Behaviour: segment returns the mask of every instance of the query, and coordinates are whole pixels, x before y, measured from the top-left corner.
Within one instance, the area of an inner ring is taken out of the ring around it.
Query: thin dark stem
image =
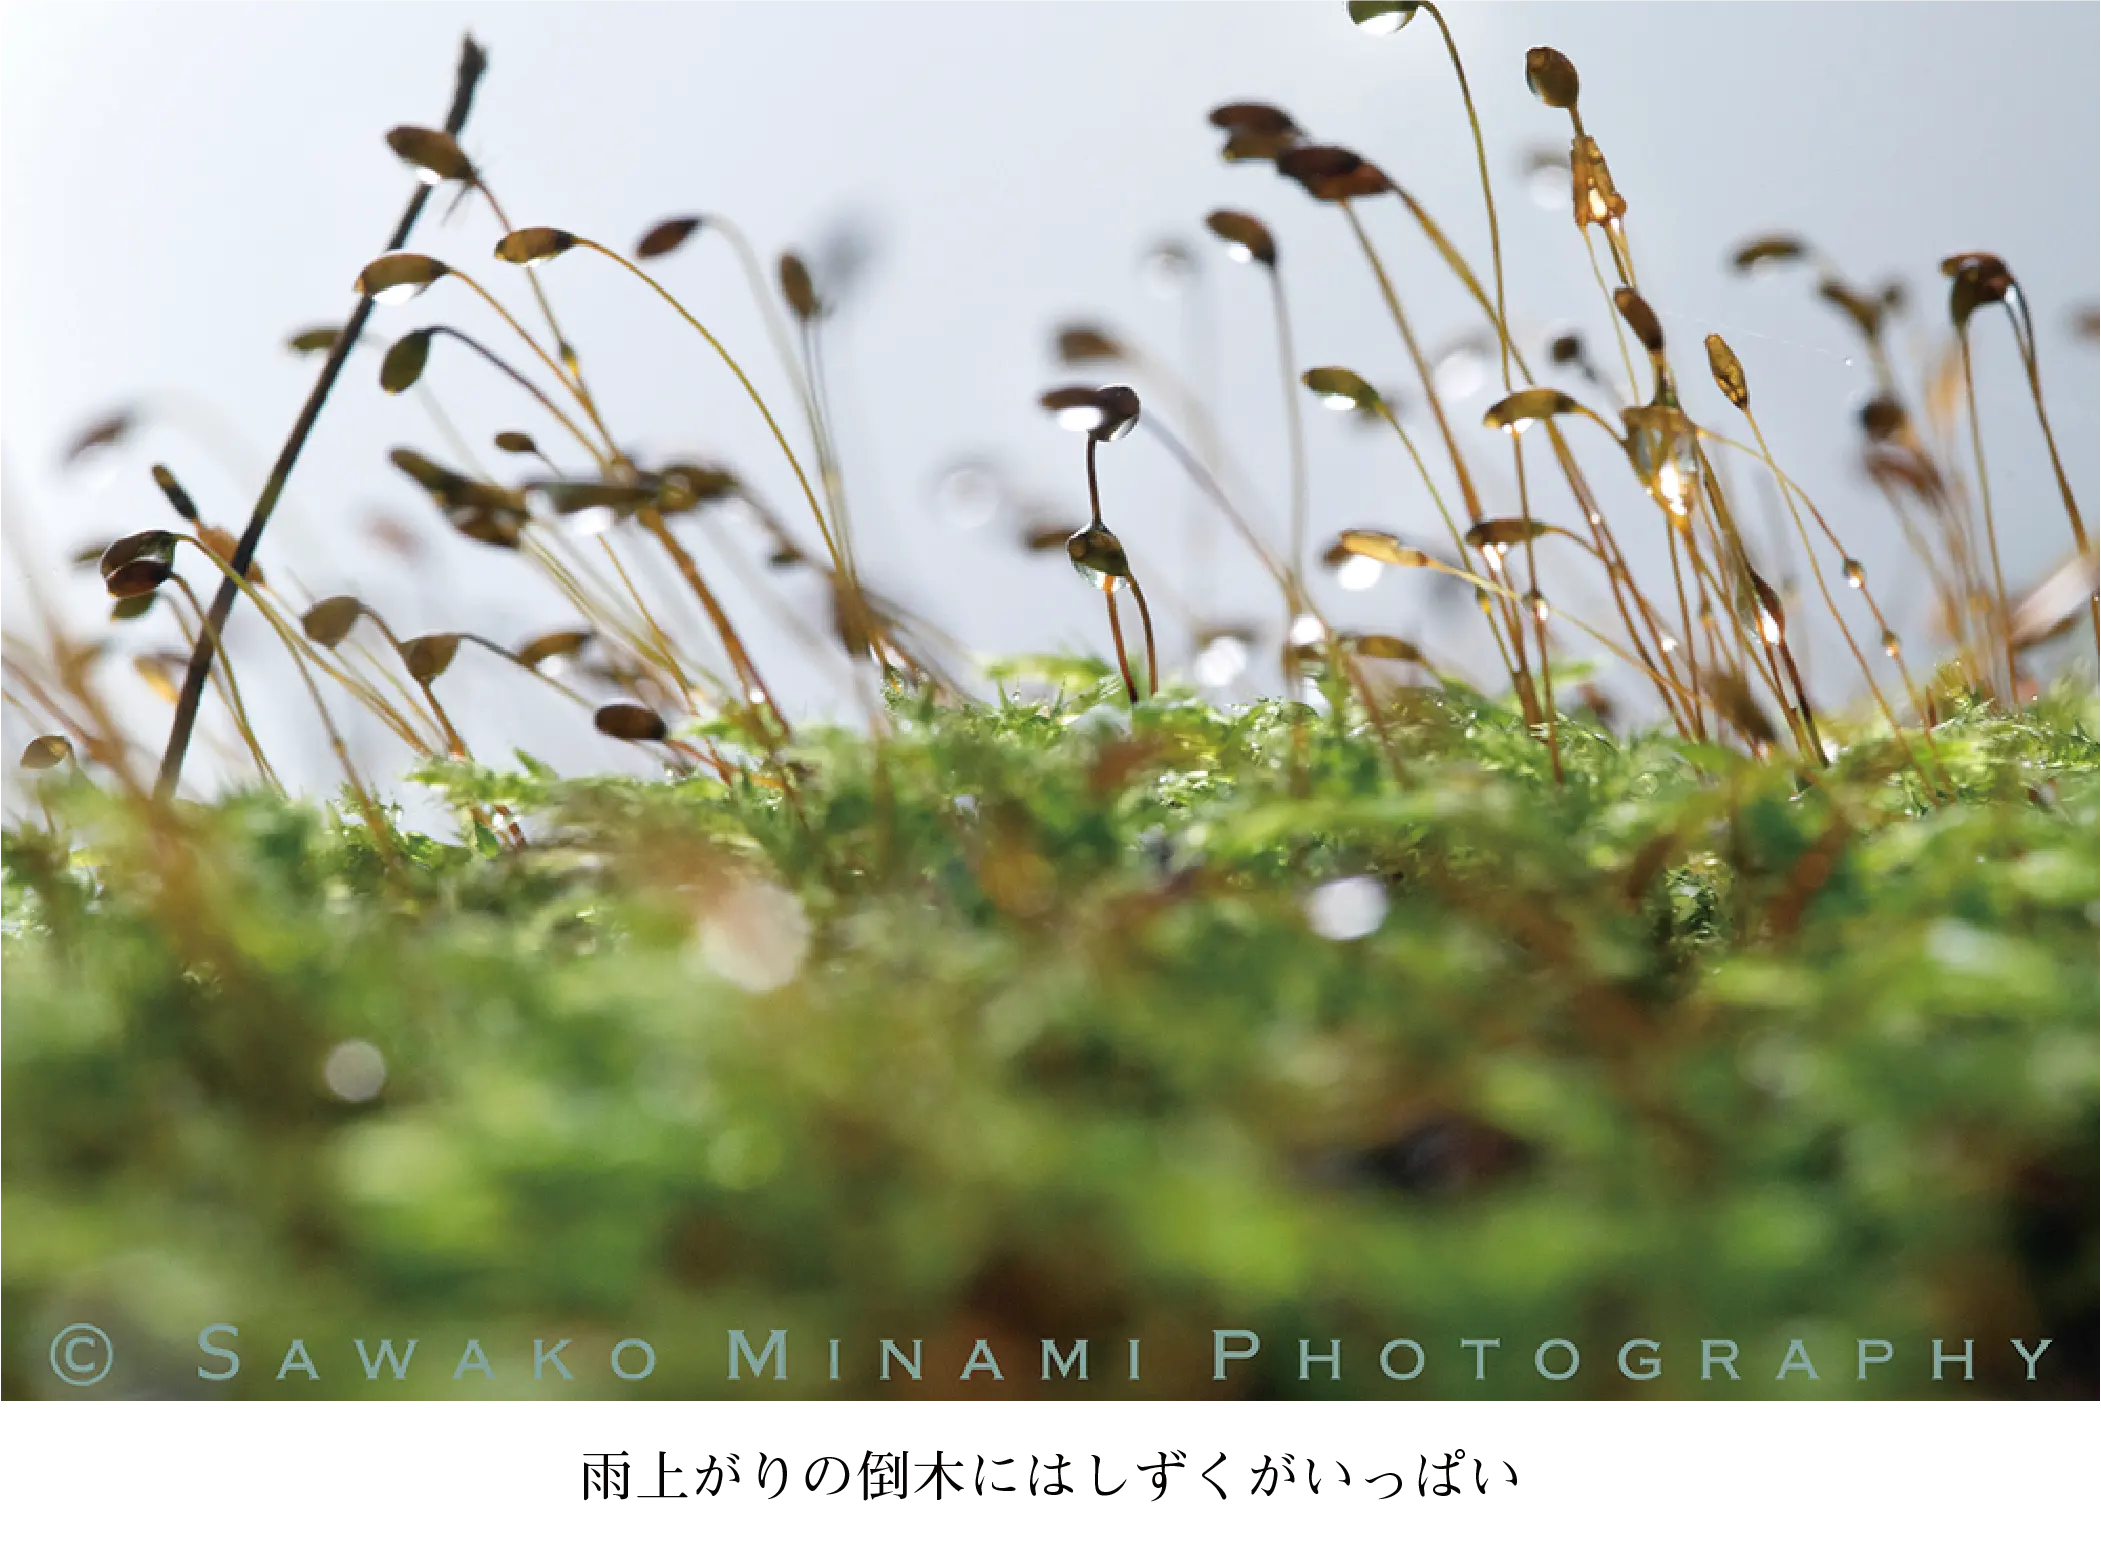
[[[2006,673],[2005,698],[2010,711],[2017,701],[2010,619],[1990,492],[1979,415],[1975,396],[1969,340],[1966,327],[1959,335],[1966,402],[1986,534],[1993,571],[1995,595],[1995,620],[2004,654]]]
[[[533,665],[525,662],[514,653],[491,639],[473,632],[459,632],[461,640],[473,643],[534,677],[576,704],[589,708],[592,704],[580,694]]]
[[[606,257],[643,282],[701,335],[722,361],[730,369],[760,413],[796,477],[825,542],[840,570],[852,581],[851,566],[835,538],[835,534],[801,464],[771,410],[741,366],[714,335],[666,289],[645,272],[614,251],[589,239],[577,238],[574,244]]]
[[[421,682],[421,687],[443,731],[451,757],[455,759],[470,759],[470,754],[463,738],[452,723],[448,714],[435,694],[434,682]]]
[[[1545,601],[1540,596],[1534,539],[1528,531],[1524,544],[1528,580],[1534,606],[1531,616],[1539,658],[1546,732],[1545,741],[1551,757],[1554,780],[1558,786],[1564,779],[1558,743],[1557,716],[1554,702],[1545,616],[1536,607]],[[1531,513],[1520,435],[1513,434],[1512,444],[1518,488],[1520,517],[1530,518]],[[1507,383],[1508,365],[1506,357],[1504,368]]]
[[[1558,787],[1566,780],[1559,750],[1557,720],[1544,618],[1535,611],[1533,618],[1537,627],[1543,704],[1545,715],[1545,742],[1549,752],[1553,777]]]
[[[1104,591],[1120,669],[1130,699],[1134,706],[1138,699],[1136,683],[1128,661],[1115,602],[1118,578],[1105,578]],[[1147,605],[1134,575],[1120,579],[1128,582],[1139,610],[1144,630],[1149,678],[1148,695],[1156,694],[1159,687],[1158,662],[1153,625]],[[1086,466],[1089,489],[1091,522],[1095,528],[1102,527],[1096,460],[1097,437],[1090,433],[1086,449]]]
[[[678,542],[659,514],[647,507],[638,514],[638,520],[670,556],[681,577],[694,594],[722,642],[740,682],[739,696],[745,708],[751,708],[755,695],[772,714],[782,740],[793,736],[786,715],[747,652],[717,597],[707,585],[690,554]],[[778,755],[778,740],[754,718],[755,736],[769,753]]]
[[[1138,699],[1137,687],[1129,662],[1115,601],[1116,578],[1107,578],[1103,590],[1118,663],[1129,701],[1134,707]]]
[[[1821,768],[1829,764],[1803,677],[1792,653],[1784,638],[1777,645],[1777,651],[1795,691],[1803,724],[1815,764]]]
[[[1458,480],[1469,523],[1479,522],[1484,514],[1468,470],[1435,387],[1434,380],[1389,277],[1352,204],[1347,199],[1339,204],[1364,254],[1414,367]],[[1525,646],[1525,632],[1515,609],[1507,603],[1502,606],[1515,662],[1516,689],[1528,723],[1542,721]]]
[[[1792,495],[1783,486],[1779,492],[1799,535],[1803,551],[1825,604],[1863,677],[1872,698],[1888,724],[1897,743],[1905,749],[1908,758],[1931,793],[1940,787],[1913,753],[1894,712],[1883,696],[1869,664],[1846,622],[1822,572],[1814,547]],[[1747,406],[1742,410],[1768,467],[1777,475],[1780,471],[1757,421]],[[1933,748],[1930,732],[1922,732],[1929,751]],[[1858,589],[1865,592],[1864,576]],[[1834,534],[1831,540],[1836,547],[1837,541]]]
[[[1478,522],[1483,514],[1468,471],[1453,434],[1429,369],[1384,267],[1352,206],[1346,201],[1339,203],[1372,270],[1389,312],[1401,334],[1406,349],[1424,389],[1425,397],[1453,465],[1462,493],[1463,504],[1470,522]]]
[[[552,401],[538,385],[495,352],[467,333],[448,326],[439,325],[428,329],[435,335],[445,335],[460,341],[529,394],[589,452],[594,460],[603,463],[605,458],[591,438]]]
[[[828,386],[820,334],[816,323],[805,323],[802,333],[811,428],[818,455],[820,476],[831,511],[833,525],[850,573],[858,583],[858,574],[842,469],[830,410]]]
[[[268,762],[256,738],[228,656],[220,647],[213,679],[234,718],[238,731],[267,782],[281,794],[286,791]],[[178,574],[171,579],[198,619],[200,637],[207,627],[204,608],[186,579]]]
[[[1135,576],[1127,578],[1140,613],[1145,639],[1149,679],[1148,696],[1156,696],[1160,686],[1156,645],[1153,624],[1145,598]]]
[[[1689,678],[1696,693],[1701,687],[1692,616],[1686,591],[1678,544],[1678,530],[1675,524],[1666,519],[1666,538],[1680,615],[1680,622]],[[1705,739],[1704,722],[1696,699],[1692,714],[1696,739]]]
[[[557,353],[567,373],[563,378],[594,423],[598,422],[595,402],[586,384],[574,349],[555,316],[540,280],[529,270],[527,281],[554,340]],[[481,193],[505,233],[511,232],[514,226],[493,191],[485,183],[477,170],[473,178],[473,187]]]
[[[1513,389],[1510,374],[1512,347],[1507,327],[1504,283],[1499,228],[1482,134],[1461,59],[1450,30],[1438,6],[1433,4],[1426,7],[1440,31],[1458,82],[1474,142],[1489,228],[1496,293],[1496,314],[1502,361],[1503,382],[1506,393]]]
[[[2024,295],[2016,288],[2010,295],[2019,308],[2015,337],[2059,490],[2080,554],[2091,555],[2093,548],[2065,472],[2046,411],[2040,381],[2034,334]],[[2089,610],[2095,633],[2097,649],[2101,649],[2101,596],[2089,599]]]
[[[371,312],[373,300],[362,295],[332,349],[316,383],[275,464],[229,563],[233,578],[244,577],[253,560],[282,491],[332,389]],[[239,593],[234,581],[229,578],[214,597],[205,627],[211,633],[196,640],[155,787],[158,799],[171,799],[179,782],[216,648]],[[455,137],[463,128],[488,57],[469,35],[463,39],[453,100],[444,126]],[[390,252],[403,248],[429,197],[431,187],[419,184],[385,248]]]

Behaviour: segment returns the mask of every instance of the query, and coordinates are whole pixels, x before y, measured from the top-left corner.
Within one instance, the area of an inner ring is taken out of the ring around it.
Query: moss
[[[575,1396],[881,1395],[878,1341],[923,1339],[925,1390],[947,1395],[1770,1396],[1805,1390],[1774,1375],[1800,1337],[1828,1395],[2094,1395],[2097,832],[2092,698],[2060,691],[2011,718],[1965,711],[1935,731],[1958,795],[1928,800],[1865,730],[1824,774],[1563,722],[1561,786],[1509,705],[1449,686],[1400,708],[1397,775],[1358,708],[1212,707],[1172,692],[1121,719],[1120,685],[1096,665],[1056,694],[966,705],[895,692],[886,738],[805,729],[792,797],[746,780],[583,778],[442,764],[422,774],[462,815],[504,804],[525,823],[525,848],[407,838],[392,869],[355,813],[256,794],[189,808],[174,836],[82,783],[60,800],[74,852],[25,827],[6,840],[5,1037],[6,1391],[48,1393],[48,1332],[71,1319],[99,1321],[124,1345],[107,1393],[553,1395],[531,1379],[531,1340],[570,1337]],[[727,1331],[789,1330],[790,1380],[725,1379]],[[1351,877],[1379,923],[1356,940],[1318,934],[1308,898]],[[196,1333],[214,1320],[239,1326],[240,1377],[202,1383]],[[376,1044],[387,1070],[376,1097],[329,1074],[330,1053],[353,1038]],[[423,1342],[409,1379],[367,1381],[351,1341]],[[1088,1383],[1036,1380],[1044,1337],[1092,1343]],[[1976,1341],[1975,1382],[1931,1381],[1933,1339]],[[1297,1379],[1298,1339],[1344,1341],[1343,1379]],[[1263,1353],[1214,1383],[1211,1332],[1258,1332]],[[1738,1342],[1743,1382],[1700,1380],[1700,1338]],[[615,1380],[605,1355],[627,1336],[658,1349],[647,1380]],[[1613,1363],[1628,1338],[1661,1341],[1662,1375],[1634,1381]],[[1378,1350],[1397,1337],[1426,1346],[1419,1379],[1385,1380]],[[1579,1345],[1575,1378],[1543,1380],[1531,1351],[1553,1337]],[[323,1379],[273,1378],[291,1338],[305,1338]],[[449,1376],[469,1336],[483,1340],[498,1379]],[[1856,1340],[1890,1339],[1896,1358],[1856,1381]],[[2055,1339],[2030,1384],[2007,1339]],[[982,1337],[1008,1377],[956,1379]],[[1481,1381],[1460,1338],[1501,1338]],[[1143,1381],[1122,1379],[1127,1339],[1144,1341]],[[841,1339],[841,1380],[824,1379],[825,1339]]]

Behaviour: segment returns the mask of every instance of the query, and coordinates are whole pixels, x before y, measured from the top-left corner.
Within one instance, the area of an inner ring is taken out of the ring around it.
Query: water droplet
[[[1551,610],[1547,601],[1539,591],[1535,589],[1526,594],[1525,601],[1537,622],[1543,625],[1550,619]]]
[[[1546,161],[1534,165],[1527,177],[1527,190],[1534,204],[1541,209],[1553,212],[1568,212],[1572,204],[1572,189],[1570,173],[1564,161]]]
[[[474,175],[473,167],[450,133],[404,124],[387,133],[386,142],[424,185],[434,187],[451,179],[470,180]]]
[[[1677,409],[1653,404],[1625,410],[1623,418],[1628,430],[1628,452],[1634,469],[1654,497],[1675,520],[1689,517],[1697,493],[1700,459],[1698,447],[1689,421]]]
[[[1109,530],[1096,523],[1067,539],[1067,553],[1077,572],[1093,586],[1106,592],[1116,592],[1122,579],[1130,572],[1121,544]]]
[[[1410,4],[1365,2],[1349,6],[1349,15],[1360,31],[1373,36],[1385,36],[1396,32],[1412,20],[1416,7]]]
[[[1349,555],[1337,569],[1335,574],[1337,585],[1345,591],[1358,592],[1368,590],[1378,582],[1383,574],[1384,566],[1378,561],[1362,555]]]
[[[1657,491],[1664,504],[1674,515],[1682,516],[1687,513],[1688,486],[1678,464],[1669,461],[1660,468],[1657,475]]]
[[[1680,645],[1676,638],[1668,634],[1662,634],[1660,638],[1660,646],[1663,652],[1667,654],[1677,651]]]
[[[1289,629],[1288,637],[1291,647],[1304,648],[1316,645],[1323,639],[1323,626],[1319,618],[1311,614],[1303,614],[1294,619]]]
[[[1063,428],[1093,436],[1100,441],[1119,441],[1139,424],[1139,393],[1123,385],[1111,387],[1085,387],[1054,387],[1038,398],[1038,402]]]
[[[1481,388],[1486,379],[1487,358],[1472,344],[1463,344],[1448,351],[1433,367],[1432,378],[1439,396],[1456,400],[1465,398]]]
[[[1770,645],[1777,645],[1781,642],[1783,633],[1780,623],[1770,611],[1761,608],[1758,615],[1758,620],[1761,636]]]
[[[1257,262],[1274,267],[1277,255],[1274,237],[1265,224],[1247,213],[1221,208],[1207,215],[1205,222],[1208,229],[1225,245],[1229,258],[1237,263]]]
[[[1901,642],[1894,631],[1887,631],[1882,638],[1882,648],[1886,655],[1893,659],[1899,657],[1901,650]]]
[[[1864,568],[1859,560],[1848,558],[1843,567],[1845,579],[1850,587],[1856,590],[1865,590],[1865,575]]]
[[[1004,507],[1006,497],[999,475],[986,464],[975,462],[958,463],[940,478],[936,491],[936,501],[944,521],[958,531],[974,530],[994,520]]]
[[[1221,688],[1229,685],[1245,671],[1249,661],[1249,647],[1239,636],[1219,635],[1207,641],[1194,659],[1195,672],[1199,682],[1208,688]]]
[[[809,923],[798,899],[787,889],[770,882],[745,879],[714,901],[702,918],[697,935],[697,953],[701,962],[717,975],[751,993],[763,993],[780,988],[798,974],[809,948]]]
[[[367,1102],[377,1097],[384,1085],[387,1073],[384,1057],[374,1045],[362,1039],[349,1039],[334,1046],[325,1058],[322,1075],[327,1088],[337,1098],[353,1103]]]
[[[1848,356],[1842,360],[1844,367],[1851,368],[1855,366],[1855,358]]]
[[[390,252],[367,264],[355,280],[355,289],[378,302],[392,304],[411,300],[447,274],[449,267],[430,256],[409,252]]]
[[[1383,922],[1387,909],[1387,895],[1382,884],[1372,876],[1355,876],[1329,882],[1309,893],[1304,902],[1308,923],[1315,933],[1330,941],[1354,941],[1372,934]]]

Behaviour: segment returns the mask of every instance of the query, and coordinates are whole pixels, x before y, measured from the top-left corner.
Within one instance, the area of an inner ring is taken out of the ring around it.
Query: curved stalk
[[[471,335],[446,325],[438,325],[427,329],[435,335],[449,336],[463,343],[530,395],[602,466],[608,457],[577,424],[564,413],[533,381]]]
[[[645,272],[609,248],[587,238],[577,237],[574,242],[577,248],[589,249],[608,258],[650,287],[700,335],[731,370],[763,418],[794,473],[835,564],[844,569],[839,547],[806,473],[771,410],[736,359],[711,332],[667,290]]]
[[[1459,52],[1443,14],[1437,4],[1426,4],[1425,8],[1437,24],[1444,41],[1460,90],[1477,156],[1477,165],[1488,219],[1496,293],[1496,320],[1501,348],[1503,382],[1506,393],[1514,389],[1511,383],[1512,346],[1508,332],[1503,269],[1498,220],[1482,133]]]
[[[2009,289],[2009,296],[2019,308],[2016,342],[2051,462],[2054,475],[2079,553],[2090,556],[2094,550],[2066,474],[2048,417],[2040,383],[2035,336],[2024,293],[2017,286]],[[2097,650],[2101,650],[2101,596],[2089,599],[2090,614],[2095,632]]]
[[[1981,426],[1974,389],[1968,332],[1965,325],[1958,333],[1961,355],[1965,399],[1976,466],[1982,510],[1994,579],[1994,621],[2004,653],[2006,682],[2004,696],[2010,712],[2017,703],[2011,625],[1989,485],[1985,453],[1981,438]]]
[[[216,646],[212,678],[235,721],[238,732],[266,781],[281,794],[285,792],[281,782],[267,760],[254,734],[228,654],[221,643]],[[187,621],[183,627],[192,638],[209,633],[217,643],[218,633],[212,628],[206,611],[185,578],[177,575],[172,578],[197,619],[198,630],[190,633]]]

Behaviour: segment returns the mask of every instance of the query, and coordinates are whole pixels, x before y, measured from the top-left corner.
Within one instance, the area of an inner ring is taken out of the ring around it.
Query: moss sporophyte
[[[469,41],[445,126],[392,129],[408,206],[376,255],[342,257],[350,315],[287,339],[320,365],[313,392],[240,534],[168,463],[144,464],[172,515],[79,555],[107,590],[110,626],[6,636],[5,697],[32,724],[4,849],[7,1290],[26,1318],[122,1323],[115,1391],[281,1395],[287,1385],[463,1384],[538,1377],[551,1352],[610,1390],[720,1398],[775,1381],[861,1397],[913,1380],[1067,1395],[2094,1395],[2097,1061],[2096,554],[2046,407],[2032,303],[2005,259],[1971,250],[1941,260],[1944,309],[1852,281],[1807,237],[1756,235],[1730,258],[1747,280],[1794,275],[1859,343],[1867,396],[1847,431],[1902,550],[1792,478],[1763,338],[1684,340],[1641,245],[1645,162],[1621,115],[1549,46],[1514,60],[1555,143],[1527,166],[1552,181],[1590,323],[1525,330],[1469,79],[1438,6],[1349,4],[1383,49],[1444,45],[1481,206],[1440,218],[1380,164],[1272,103],[1236,99],[1208,115],[1250,203],[1187,214],[1210,238],[1155,247],[1146,274],[1193,317],[1198,270],[1219,252],[1285,394],[1275,472],[1251,478],[1193,378],[1112,325],[1065,322],[1040,408],[1086,444],[1053,499],[1027,497],[984,455],[960,456],[937,499],[965,522],[1012,525],[1049,594],[1099,594],[1109,637],[1095,650],[973,661],[856,530],[826,371],[844,286],[815,250],[767,256],[721,212],[663,217],[626,254],[576,229],[515,223],[460,140],[487,57]],[[601,397],[549,293],[627,289],[764,430],[759,470],[644,445]],[[334,420],[430,418],[446,461],[397,443],[383,472],[417,511],[366,531],[370,572],[304,583],[267,525],[324,404]],[[1370,431],[1399,517],[1318,532],[1302,394]],[[515,640],[472,627],[420,552],[432,523],[545,583],[549,616]],[[2016,422],[2066,519],[2050,569],[2020,581],[1984,460],[1987,433]],[[1346,364],[1300,361],[1291,295],[1349,285],[1376,311]],[[527,753],[488,681],[539,694],[608,770],[568,775]],[[67,462],[132,461],[160,415],[144,402],[89,423]],[[779,623],[839,696],[795,713],[754,626]],[[1183,536],[1131,498],[1148,446],[1188,485]],[[109,691],[134,678],[176,710],[166,746],[120,723]],[[693,252],[729,249],[751,297],[694,307]],[[468,375],[512,400],[471,443],[441,400]],[[483,227],[444,258],[410,247],[431,196]],[[306,722],[344,788],[317,802],[285,786]],[[1979,335],[2004,325],[2029,393],[1994,400]],[[1215,599],[1213,546],[1260,568],[1254,608]],[[48,1391],[42,1346],[9,1337],[0,1391]],[[417,626],[382,581],[404,561],[450,612]],[[1897,324],[1941,341],[1916,387],[1891,351]],[[233,781],[201,798],[188,751],[199,733]],[[380,383],[364,415],[329,402],[345,372]],[[777,364],[732,354],[736,312]],[[256,699],[289,663],[297,710]]]

